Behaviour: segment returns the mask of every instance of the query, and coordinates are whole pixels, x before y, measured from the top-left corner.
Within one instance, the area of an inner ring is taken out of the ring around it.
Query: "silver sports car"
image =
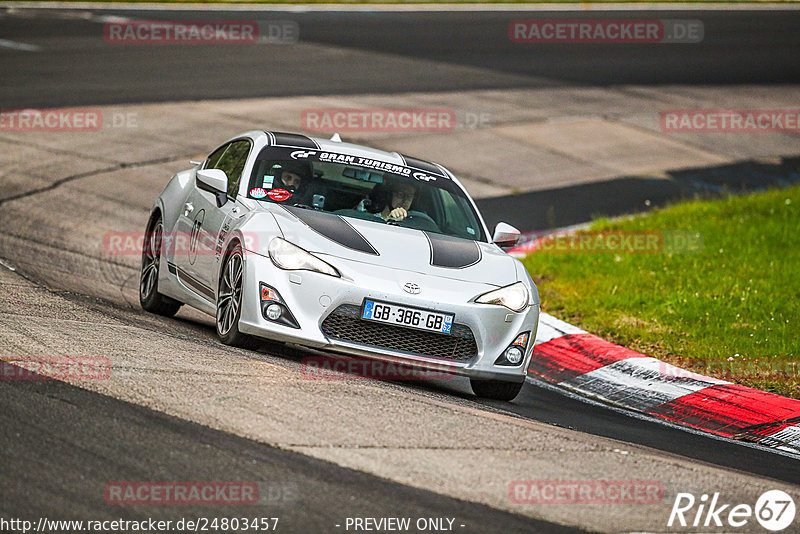
[[[502,251],[519,240],[519,231],[501,222],[491,236],[470,195],[445,167],[407,156],[342,142],[337,134],[328,140],[287,133],[249,131],[228,140],[193,168],[176,174],[155,202],[146,230],[139,296],[144,310],[171,317],[184,303],[215,316],[218,337],[228,345],[251,346],[259,338],[372,358],[469,377],[477,396],[511,401],[522,388],[538,325],[539,299],[536,287],[521,263]]]

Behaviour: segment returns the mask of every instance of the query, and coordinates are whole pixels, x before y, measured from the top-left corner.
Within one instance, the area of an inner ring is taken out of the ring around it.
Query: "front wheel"
[[[183,304],[158,292],[158,284],[163,234],[163,225],[159,215],[148,228],[143,245],[139,293],[140,303],[143,309],[149,312],[169,317],[174,316]]]
[[[494,380],[482,380],[470,379],[471,386],[475,394],[479,397],[487,399],[505,401],[510,401],[517,397],[523,386],[523,382],[509,382]]]
[[[220,276],[216,315],[216,328],[218,336],[224,344],[244,348],[254,348],[256,344],[254,338],[240,332],[238,326],[241,314],[244,267],[243,255],[241,247],[237,245],[229,253],[226,257]]]

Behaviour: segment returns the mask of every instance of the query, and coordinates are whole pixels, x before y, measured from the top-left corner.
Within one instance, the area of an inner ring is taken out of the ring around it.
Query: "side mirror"
[[[227,197],[228,179],[224,171],[217,169],[203,169],[196,172],[196,182],[199,189],[215,194],[218,208],[222,206],[227,202]]]
[[[501,222],[496,225],[492,240],[496,244],[502,248],[510,248],[514,246],[519,242],[521,235],[520,231],[514,227],[504,222]]]

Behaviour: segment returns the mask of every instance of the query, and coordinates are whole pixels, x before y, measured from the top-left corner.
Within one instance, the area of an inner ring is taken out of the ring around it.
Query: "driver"
[[[287,190],[292,193],[294,202],[306,203],[307,198],[310,189],[309,185],[312,180],[312,173],[310,165],[306,163],[296,162],[284,162],[277,174],[278,181]],[[279,185],[274,186],[279,188]]]
[[[401,221],[406,219],[411,206],[416,194],[416,188],[414,184],[408,182],[394,181],[390,183],[390,189],[388,195],[388,201],[380,215],[385,221],[392,219]]]
[[[311,179],[311,171],[308,165],[301,163],[287,162],[282,164],[281,168],[278,174],[278,178],[286,189],[293,193],[298,192],[306,186]]]

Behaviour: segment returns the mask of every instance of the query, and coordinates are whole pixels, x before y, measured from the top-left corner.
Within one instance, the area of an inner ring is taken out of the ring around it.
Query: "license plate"
[[[454,318],[453,314],[442,313],[423,309],[409,307],[366,299],[362,314],[363,319],[389,324],[446,334],[450,334]]]

